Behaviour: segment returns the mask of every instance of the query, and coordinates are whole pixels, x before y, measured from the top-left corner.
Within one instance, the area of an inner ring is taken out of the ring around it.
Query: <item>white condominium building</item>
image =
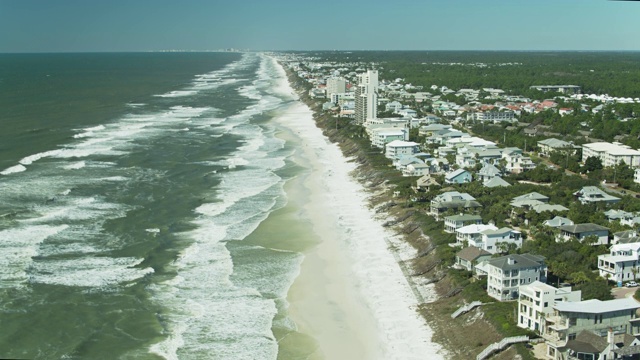
[[[620,143],[597,142],[582,145],[583,152],[582,153],[582,162],[585,162],[588,157],[596,157],[600,159],[603,166],[607,167],[624,162],[626,164],[632,167],[640,167],[640,152]]]

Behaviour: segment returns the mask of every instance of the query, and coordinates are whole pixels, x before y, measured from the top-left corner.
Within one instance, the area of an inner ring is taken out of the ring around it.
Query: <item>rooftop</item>
[[[617,299],[604,301],[594,299],[576,302],[556,302],[553,307],[559,311],[564,312],[587,313],[596,314],[619,311],[636,309],[640,308],[640,304],[632,298],[625,298],[621,299]]]
[[[577,233],[597,231],[604,231],[604,230],[608,231],[609,229],[605,227],[596,224],[590,223],[585,223],[581,224],[569,225],[560,226],[559,229],[570,233]]]

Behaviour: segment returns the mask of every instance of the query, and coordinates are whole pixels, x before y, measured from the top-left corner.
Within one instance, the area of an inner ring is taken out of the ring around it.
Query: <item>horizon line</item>
[[[283,53],[290,52],[332,52],[336,53],[343,52],[427,52],[431,51],[436,52],[640,52],[640,49],[633,50],[623,49],[609,49],[605,50],[589,49],[573,49],[569,50],[551,49],[425,49],[421,50],[411,49],[396,49],[392,50],[376,49],[359,50],[353,49],[348,50],[322,49],[296,50],[280,50],[264,49],[260,50],[227,48],[229,49],[199,50],[180,50],[176,49],[172,50],[111,50],[99,51],[101,50],[85,51],[76,50],[68,51],[0,51],[0,55],[15,54],[83,54],[116,53],[211,53],[215,52],[232,53],[261,52],[279,52]]]

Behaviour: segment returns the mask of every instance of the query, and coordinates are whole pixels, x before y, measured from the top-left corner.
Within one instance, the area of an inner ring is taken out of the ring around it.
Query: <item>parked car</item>
[[[630,281],[626,283],[625,286],[630,288],[631,287],[637,287],[638,285],[638,283],[634,281]]]

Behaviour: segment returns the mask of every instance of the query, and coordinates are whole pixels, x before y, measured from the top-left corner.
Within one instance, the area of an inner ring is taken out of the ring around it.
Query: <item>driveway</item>
[[[633,296],[633,295],[638,288],[639,287],[631,288],[621,287],[617,287],[612,290],[612,295],[613,295],[615,299],[619,299]]]

